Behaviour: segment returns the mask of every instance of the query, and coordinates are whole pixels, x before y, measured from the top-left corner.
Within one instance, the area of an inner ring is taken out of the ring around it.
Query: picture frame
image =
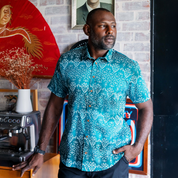
[[[71,24],[71,28],[74,29],[82,29],[84,24],[85,24],[86,20],[86,19],[88,12],[87,8],[86,3],[87,0],[72,0],[72,11]],[[105,8],[111,11],[115,17],[115,0],[100,0],[100,7]]]
[[[0,89],[0,112],[13,111],[14,111],[14,110],[16,103],[18,95],[18,89]],[[32,89],[31,92],[31,96],[33,111],[38,111],[38,94],[37,89]]]
[[[129,173],[145,175],[147,175],[147,170],[148,164],[147,159],[148,161],[148,138],[147,138],[143,149],[139,155],[129,163]],[[127,99],[125,109],[125,111],[124,118],[128,125],[129,125],[131,131],[132,141],[131,139],[131,144],[134,144],[136,139],[137,132],[136,128],[137,129],[138,114],[138,110],[134,103],[128,98]]]
[[[144,147],[141,153],[134,159],[129,163],[129,173],[144,175],[147,175],[148,159],[148,137],[144,145]],[[128,98],[126,102],[124,118],[130,128],[132,137],[131,143],[132,145],[135,141],[137,132],[136,134],[136,132],[138,117],[138,110],[133,102]],[[68,103],[68,98],[65,98],[63,106],[63,111],[60,118],[56,133],[58,135],[54,138],[57,138],[57,142],[55,145],[55,151],[57,150],[56,154],[57,153],[59,153],[59,146],[61,141],[62,135],[64,131],[66,122],[67,122],[67,115],[68,107],[67,109]],[[57,148],[56,146],[57,144]]]

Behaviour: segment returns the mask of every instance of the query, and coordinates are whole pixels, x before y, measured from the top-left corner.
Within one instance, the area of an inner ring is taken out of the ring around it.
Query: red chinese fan
[[[0,3],[0,57],[6,54],[10,53],[11,50],[15,50],[20,48],[24,48],[27,54],[31,56],[35,64],[42,64],[43,68],[38,71],[34,72],[33,75],[41,77],[51,77],[54,73],[55,67],[60,55],[59,49],[57,45],[54,37],[48,25],[39,11],[32,3],[27,0],[1,0]]]

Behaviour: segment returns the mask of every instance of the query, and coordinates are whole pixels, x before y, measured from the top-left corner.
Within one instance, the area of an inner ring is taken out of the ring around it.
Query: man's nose
[[[107,28],[107,34],[113,34],[113,31],[112,26],[108,25]]]

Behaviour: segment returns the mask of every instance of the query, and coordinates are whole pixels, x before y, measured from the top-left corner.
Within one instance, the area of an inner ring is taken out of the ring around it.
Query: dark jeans
[[[126,160],[124,156],[123,159],[122,157],[118,163],[117,163],[112,167],[106,170],[101,171],[89,172],[85,172],[75,168],[66,167],[61,161],[60,166],[60,167],[58,175],[58,178],[128,178],[128,172],[129,168],[127,160]]]

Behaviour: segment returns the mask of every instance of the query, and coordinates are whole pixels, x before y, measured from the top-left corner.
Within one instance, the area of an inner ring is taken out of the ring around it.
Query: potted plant
[[[33,77],[33,72],[36,71],[41,71],[39,70],[43,68],[43,66],[39,64],[35,64],[31,56],[25,52],[25,48],[15,48],[11,50],[8,50],[8,52],[2,52],[1,56],[4,56],[0,58],[0,76],[1,76],[8,80],[15,85],[18,89],[18,97],[16,107],[16,112],[23,113],[31,112],[32,110],[32,106],[30,96],[30,88],[34,83],[31,82]]]

